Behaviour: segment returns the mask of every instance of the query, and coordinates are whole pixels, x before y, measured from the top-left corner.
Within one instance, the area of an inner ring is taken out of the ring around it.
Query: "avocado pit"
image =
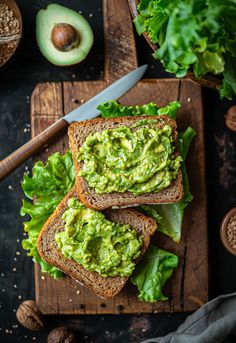
[[[51,41],[55,48],[61,51],[69,51],[78,46],[79,42],[79,37],[78,33],[72,25],[65,23],[59,23],[54,26],[51,33]]]

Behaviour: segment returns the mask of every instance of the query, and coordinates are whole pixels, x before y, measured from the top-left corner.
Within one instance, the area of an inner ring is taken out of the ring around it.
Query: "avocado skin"
[[[39,48],[43,56],[49,61],[53,64],[59,66],[69,66],[77,64],[84,60],[88,54],[93,44],[93,32],[89,24],[85,18],[77,12],[66,7],[58,4],[49,4],[46,9],[42,9],[37,13],[36,20],[36,40]],[[54,26],[60,23],[67,23],[72,26],[77,31],[80,38],[78,46],[69,51],[60,51],[56,49],[51,40],[51,33]]]

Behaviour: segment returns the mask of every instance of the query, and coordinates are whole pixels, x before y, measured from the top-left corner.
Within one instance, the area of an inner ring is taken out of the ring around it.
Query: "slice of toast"
[[[53,214],[52,214],[44,225],[39,235],[37,242],[37,248],[40,255],[44,261],[58,268],[89,289],[102,298],[111,298],[121,291],[129,277],[114,276],[116,277],[103,277],[96,272],[92,272],[86,269],[75,261],[66,257],[61,253],[55,240],[55,234],[65,229],[62,220],[62,215],[67,208],[67,202],[69,198],[74,197],[78,198],[75,186],[70,191],[57,207]],[[108,210],[103,212],[107,219],[117,223],[128,224],[140,234],[143,238],[143,244],[141,252],[141,256],[147,249],[150,242],[150,238],[154,233],[157,227],[156,223],[153,219],[142,214],[133,209],[122,209],[118,210]]]
[[[83,162],[78,162],[77,155],[78,151],[83,144],[88,135],[96,132],[100,132],[106,129],[113,129],[122,126],[128,126],[134,130],[138,129],[132,127],[135,123],[143,119],[155,119],[157,122],[154,127],[158,128],[162,128],[167,124],[173,128],[173,135],[174,143],[176,146],[178,135],[176,121],[167,116],[163,115],[164,116],[147,116],[123,117],[107,119],[98,118],[96,119],[72,123],[69,127],[68,131],[70,147],[72,151],[74,164],[76,172],[76,183],[78,195],[82,203],[88,207],[97,210],[103,210],[109,208],[119,208],[136,206],[142,204],[155,204],[174,203],[182,199],[184,193],[183,189],[182,176],[181,170],[179,170],[176,179],[172,182],[170,186],[156,193],[151,193],[140,195],[135,195],[129,192],[122,193],[118,192],[99,194],[95,192],[95,190],[89,187],[87,181],[78,175],[83,166]],[[178,154],[177,149],[175,154]]]

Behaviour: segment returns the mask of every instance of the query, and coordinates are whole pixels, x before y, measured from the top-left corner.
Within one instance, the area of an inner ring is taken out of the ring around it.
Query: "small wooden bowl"
[[[5,4],[13,11],[15,15],[19,22],[20,26],[19,38],[17,39],[17,43],[12,53],[11,54],[4,63],[0,65],[0,70],[5,69],[12,58],[16,51],[19,46],[21,40],[22,34],[22,18],[21,13],[17,4],[14,0],[0,0],[0,4],[4,3]]]
[[[236,256],[236,249],[233,248],[229,243],[226,232],[230,219],[234,216],[236,216],[236,207],[235,207],[228,212],[227,212],[222,221],[220,229],[220,234],[221,240],[225,248],[232,254]]]
[[[210,74],[205,75],[201,78],[196,78],[193,72],[192,71],[188,71],[187,76],[184,78],[188,78],[203,86],[213,89],[218,89],[221,84],[221,80],[215,76]],[[130,11],[133,18],[134,18],[139,14],[137,8],[137,6],[139,2],[138,0],[128,0]],[[150,39],[147,33],[143,33],[143,35],[145,39],[154,52],[158,49],[158,46],[153,43]]]

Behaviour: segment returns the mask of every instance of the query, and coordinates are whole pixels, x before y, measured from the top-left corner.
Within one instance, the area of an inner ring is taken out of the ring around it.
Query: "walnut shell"
[[[47,339],[47,343],[76,343],[76,340],[74,334],[69,328],[65,327],[58,327],[50,331],[50,332]]]
[[[56,24],[52,30],[51,35],[51,41],[55,48],[61,51],[67,51],[71,50],[76,46],[78,45],[79,41],[79,37],[77,32],[74,27],[69,24],[65,23],[58,23],[60,24]]]
[[[31,300],[27,300],[27,301],[22,302],[20,306],[18,308],[16,313],[16,317],[20,324],[30,330],[35,331],[41,330],[43,327],[43,317],[35,302]]]
[[[226,115],[225,114],[226,122],[226,126],[233,131],[236,131],[236,105],[232,106],[231,106],[228,111]]]

